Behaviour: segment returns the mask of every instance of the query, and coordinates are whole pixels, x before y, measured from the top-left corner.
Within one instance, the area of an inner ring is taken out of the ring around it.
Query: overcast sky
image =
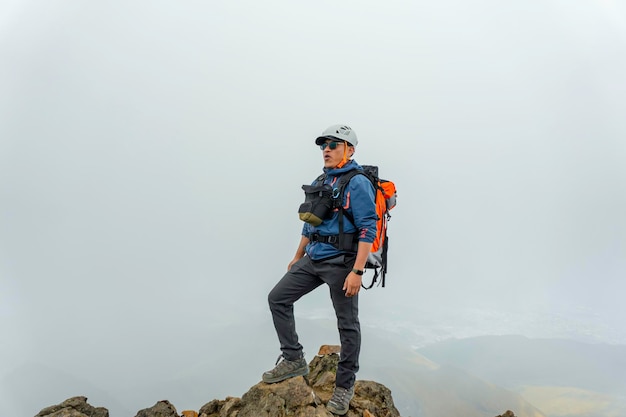
[[[0,376],[26,362],[43,361],[54,367],[65,368],[77,333],[86,359],[107,354],[116,343],[139,349],[145,330],[168,329],[178,338],[182,327],[193,333],[252,316],[270,323],[265,296],[284,271],[298,243],[301,224],[296,213],[303,196],[301,186],[318,176],[323,164],[313,139],[330,124],[346,123],[356,131],[360,141],[354,158],[361,164],[379,164],[381,175],[396,182],[399,200],[390,223],[390,270],[387,286],[361,296],[362,311],[381,320],[418,320],[422,312],[482,309],[504,314],[556,314],[591,325],[597,341],[625,343],[626,211],[626,2],[613,0],[381,2],[205,1],[10,1],[0,6],[0,324],[2,328]],[[298,313],[314,315],[319,307],[332,314],[325,289],[303,301]]]

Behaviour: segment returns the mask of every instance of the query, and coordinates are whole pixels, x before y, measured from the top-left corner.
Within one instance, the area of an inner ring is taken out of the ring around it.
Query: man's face
[[[343,142],[335,140],[327,140],[321,145],[324,162],[324,168],[333,168],[337,167],[343,159],[344,153],[344,149],[347,145]]]

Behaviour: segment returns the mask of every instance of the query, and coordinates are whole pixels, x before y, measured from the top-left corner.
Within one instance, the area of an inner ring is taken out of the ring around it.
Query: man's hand
[[[360,290],[361,286],[362,278],[361,276],[354,273],[355,272],[350,272],[346,278],[344,282],[343,288],[346,292],[345,293],[346,297],[351,297],[357,295]]]
[[[305,256],[305,250],[306,246],[310,241],[310,239],[302,235],[297,249],[293,259],[292,260],[288,265],[287,271],[290,271],[293,265]]]
[[[288,265],[287,271],[289,271],[295,263],[299,261],[302,258],[294,257],[290,263]]]

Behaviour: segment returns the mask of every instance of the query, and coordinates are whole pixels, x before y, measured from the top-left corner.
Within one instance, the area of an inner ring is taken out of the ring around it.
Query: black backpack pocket
[[[300,205],[298,212],[301,220],[314,226],[320,225],[324,219],[329,218],[332,212],[333,203],[332,196],[332,189],[329,185],[325,184],[323,185],[303,185],[302,188],[305,193],[305,202]]]

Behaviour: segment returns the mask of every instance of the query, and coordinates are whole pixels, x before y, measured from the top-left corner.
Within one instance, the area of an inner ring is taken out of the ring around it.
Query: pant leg
[[[298,340],[298,336],[296,332],[293,304],[304,295],[308,293],[323,284],[322,280],[316,276],[312,268],[312,263],[309,257],[305,256],[296,263],[291,268],[275,286],[270,292],[268,296],[268,301],[283,356],[288,360],[297,360],[303,356],[302,352],[303,348]]]
[[[359,368],[359,359],[361,340],[360,322],[358,316],[358,295],[351,297],[346,297],[343,287],[346,278],[354,265],[354,256],[342,256],[323,262],[324,266],[318,267],[318,272],[324,281],[328,284],[333,305],[336,314],[341,346],[341,351],[336,378],[336,385],[345,388],[353,387]]]

